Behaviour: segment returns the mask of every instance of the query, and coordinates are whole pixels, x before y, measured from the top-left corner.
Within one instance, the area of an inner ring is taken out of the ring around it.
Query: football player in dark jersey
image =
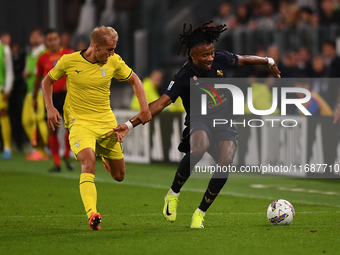
[[[276,77],[280,78],[280,72],[272,58],[253,56],[242,56],[234,54],[224,50],[219,51],[214,49],[213,42],[218,40],[220,34],[226,30],[225,25],[221,25],[215,26],[211,25],[212,21],[208,21],[193,29],[191,25],[187,31],[185,23],[183,27],[183,32],[180,36],[180,46],[177,53],[178,55],[184,45],[184,55],[188,53],[188,60],[182,67],[170,83],[166,92],[157,100],[149,104],[150,111],[154,117],[180,96],[187,114],[185,121],[186,128],[183,132],[182,142],[179,146],[180,151],[186,153],[179,165],[171,187],[165,198],[163,212],[165,218],[170,222],[174,222],[176,218],[177,207],[180,190],[190,176],[192,169],[201,159],[206,151],[210,154],[219,166],[231,166],[237,147],[237,132],[235,126],[226,126],[221,129],[215,130],[202,118],[196,113],[197,109],[190,109],[190,78],[197,80],[203,78],[226,77],[228,70],[239,66],[250,65],[268,65]],[[192,216],[191,228],[203,228],[203,220],[206,212],[227,181],[229,172],[219,173],[215,172],[210,181],[200,204]],[[140,124],[138,115],[113,130],[111,134],[115,133],[121,142],[128,130]],[[217,106],[211,114],[218,114],[221,112],[228,112],[225,108],[231,107],[232,100],[228,100],[232,94],[228,93],[219,96],[226,98],[225,103]]]

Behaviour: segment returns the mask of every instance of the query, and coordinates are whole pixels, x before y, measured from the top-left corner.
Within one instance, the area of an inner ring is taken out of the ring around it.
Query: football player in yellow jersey
[[[89,221],[91,231],[100,229],[101,216],[97,211],[97,194],[94,182],[96,155],[102,157],[105,166],[115,180],[123,181],[125,174],[125,164],[121,144],[115,136],[107,136],[117,124],[115,117],[110,107],[110,86],[112,78],[122,81],[127,81],[132,85],[141,107],[141,111],[137,118],[144,124],[152,119],[151,114],[149,110],[141,80],[125,63],[119,55],[114,54],[118,39],[118,34],[113,28],[102,26],[94,29],[90,37],[91,42],[89,48],[85,50],[62,56],[56,65],[45,77],[42,82],[42,88],[47,114],[49,128],[53,130],[60,127],[61,116],[54,106],[52,100],[52,83],[66,75],[67,93],[64,105],[64,115],[65,125],[70,131],[69,141],[71,148],[81,165],[80,186],[80,192]]]

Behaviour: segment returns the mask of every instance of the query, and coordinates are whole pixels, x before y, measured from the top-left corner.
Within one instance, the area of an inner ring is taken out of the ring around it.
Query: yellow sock
[[[12,142],[11,133],[11,128],[10,119],[8,115],[6,115],[1,117],[0,116],[0,121],[2,132],[3,144],[4,148],[11,148],[11,140]]]
[[[92,212],[96,213],[97,211],[96,204],[97,206],[97,194],[96,187],[94,183],[94,175],[89,173],[82,173],[80,176],[80,182],[79,186],[80,188],[80,192],[85,209],[88,219],[90,218],[92,214],[91,215]]]

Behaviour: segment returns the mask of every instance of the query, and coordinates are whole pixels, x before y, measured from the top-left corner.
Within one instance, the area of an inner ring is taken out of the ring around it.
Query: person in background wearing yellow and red
[[[36,98],[41,85],[42,78],[46,76],[49,71],[54,68],[54,67],[62,56],[65,54],[69,54],[74,52],[73,50],[61,47],[61,41],[60,36],[57,31],[51,29],[46,32],[45,37],[45,43],[48,50],[38,58],[36,69],[36,77],[34,86],[33,97],[33,106],[36,107]],[[63,115],[63,107],[66,96],[67,91],[66,84],[66,75],[63,78],[57,81],[53,85],[53,101],[54,105],[59,112],[62,117]],[[50,130],[49,137],[49,145],[54,163],[53,167],[48,171],[53,172],[61,172],[61,162],[59,152],[59,142],[57,134],[57,130]],[[68,170],[73,170],[74,166],[70,157],[69,133],[67,129],[64,138],[65,143],[64,156],[64,160],[66,164]]]

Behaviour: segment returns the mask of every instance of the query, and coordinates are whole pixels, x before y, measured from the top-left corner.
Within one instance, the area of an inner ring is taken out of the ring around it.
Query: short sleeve
[[[118,60],[116,61],[115,70],[113,76],[113,77],[119,81],[125,81],[129,79],[132,76],[133,72],[131,68],[124,62],[120,56],[118,56]]]
[[[183,88],[184,88],[182,80],[175,76],[174,80],[172,80],[169,84],[165,93],[164,94],[168,95],[172,101],[174,103],[179,96],[181,96],[182,92],[183,92]]]
[[[65,73],[66,73],[65,66],[65,56],[67,55],[65,55],[61,57],[53,69],[51,69],[48,73],[51,78],[56,81],[64,77]]]
[[[221,52],[220,50],[222,61],[229,69],[233,69],[237,67],[238,67],[238,56],[236,54],[228,52],[229,51],[223,50]]]

